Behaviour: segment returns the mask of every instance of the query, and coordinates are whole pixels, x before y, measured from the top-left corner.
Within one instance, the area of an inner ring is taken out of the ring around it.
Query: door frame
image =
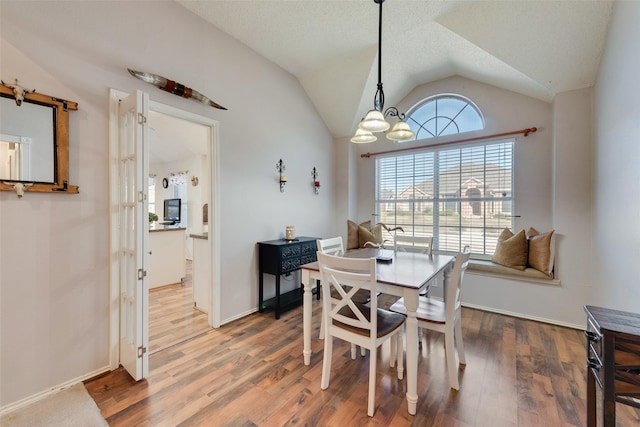
[[[221,324],[220,273],[220,241],[219,164],[219,121],[195,114],[175,107],[150,100],[149,110],[159,112],[193,122],[201,124],[210,128],[210,140],[208,146],[209,171],[210,181],[208,198],[209,208],[209,226],[208,240],[211,257],[210,279],[211,295],[208,317],[209,326],[219,328]],[[110,201],[109,205],[112,210],[109,215],[110,259],[109,275],[110,293],[110,329],[109,336],[110,360],[109,364],[112,371],[119,367],[119,333],[120,329],[119,284],[119,262],[117,254],[113,252],[118,246],[118,213],[116,209],[112,209],[118,199],[119,186],[117,157],[119,132],[118,125],[118,102],[130,94],[114,89],[110,89],[109,98],[109,193]],[[145,325],[147,332],[149,325]],[[148,310],[148,306],[143,309]]]

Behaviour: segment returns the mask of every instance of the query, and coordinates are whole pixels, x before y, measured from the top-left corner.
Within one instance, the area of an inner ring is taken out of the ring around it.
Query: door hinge
[[[138,115],[138,124],[142,125],[146,123],[147,119],[143,114],[139,112]]]
[[[147,199],[147,196],[145,192],[143,191],[138,191],[138,202],[142,203],[143,202]]]
[[[147,274],[146,270],[140,269],[138,269],[138,280],[143,280],[144,276],[145,278]]]
[[[147,352],[147,348],[143,346],[139,346],[141,347],[138,347],[138,358],[142,358],[145,353]]]

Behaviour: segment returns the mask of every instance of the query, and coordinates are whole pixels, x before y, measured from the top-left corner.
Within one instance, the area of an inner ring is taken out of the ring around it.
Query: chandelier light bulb
[[[394,141],[405,141],[413,139],[416,136],[407,123],[403,121],[397,121],[393,127],[386,135],[387,139]]]
[[[351,138],[351,142],[356,143],[368,143],[375,142],[378,138],[370,132],[360,128],[359,127],[356,131],[355,135]]]
[[[382,112],[375,110],[370,110],[366,115],[364,119],[360,123],[358,128],[371,132],[384,132],[390,128],[390,124],[386,121]]]

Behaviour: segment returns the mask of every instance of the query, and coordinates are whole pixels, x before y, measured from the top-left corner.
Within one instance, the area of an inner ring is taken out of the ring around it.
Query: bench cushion
[[[530,267],[523,270],[519,270],[501,265],[488,260],[483,260],[474,259],[470,260],[467,269],[470,271],[479,271],[489,273],[505,275],[510,275],[518,277],[540,279],[545,279],[549,281],[550,277],[540,271]]]

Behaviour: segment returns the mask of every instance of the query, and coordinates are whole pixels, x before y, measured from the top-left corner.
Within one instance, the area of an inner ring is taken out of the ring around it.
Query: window
[[[458,95],[448,94],[444,95],[439,95],[425,100],[411,111],[408,115],[407,122],[411,128],[416,134],[416,139],[422,139],[455,134],[477,130],[484,129],[484,120],[478,108],[474,106],[470,100]]]
[[[187,227],[188,223],[187,219],[188,215],[187,192],[187,182],[185,178],[180,180],[170,180],[170,186],[172,198],[181,198],[181,221],[178,225],[182,227]]]
[[[455,148],[444,147],[408,154],[376,158],[376,212],[380,221],[391,227],[400,226],[406,235],[433,236],[435,250],[458,252],[466,245],[470,245],[474,254],[493,254],[499,234],[506,227],[513,228],[513,140],[502,141],[461,146]],[[392,240],[392,236],[385,236],[386,239]]]
[[[151,174],[148,179],[148,204],[149,212],[156,213],[155,200],[155,175],[151,176]]]

